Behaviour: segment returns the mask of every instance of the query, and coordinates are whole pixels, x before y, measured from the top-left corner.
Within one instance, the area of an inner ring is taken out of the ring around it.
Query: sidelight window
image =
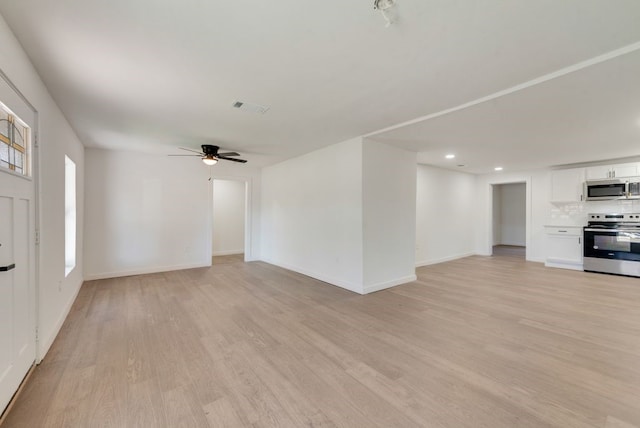
[[[75,268],[76,264],[76,175],[76,164],[67,156],[65,156],[65,278]]]

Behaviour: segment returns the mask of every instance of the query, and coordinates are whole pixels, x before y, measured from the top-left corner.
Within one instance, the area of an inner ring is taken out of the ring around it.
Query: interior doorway
[[[517,182],[511,183],[492,184],[493,197],[492,222],[492,254],[496,256],[508,256],[526,258],[526,252],[527,223],[526,212],[527,208],[526,199],[526,182]]]
[[[212,250],[213,264],[219,264],[244,261],[246,241],[247,217],[246,213],[247,205],[247,183],[243,181],[230,179],[213,179]]]

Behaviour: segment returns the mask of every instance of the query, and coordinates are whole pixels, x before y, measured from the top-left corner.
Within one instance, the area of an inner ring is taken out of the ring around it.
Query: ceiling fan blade
[[[176,157],[185,157],[183,156],[190,157],[202,157],[202,155],[200,154],[195,154],[191,155],[185,154],[184,155],[180,154],[170,154],[167,156]]]
[[[226,152],[222,153],[218,153],[218,156],[240,156],[240,154],[236,152]]]
[[[247,161],[248,160],[232,158],[219,155],[218,154],[217,158],[240,163],[246,163]]]
[[[192,152],[195,153],[197,153],[201,155],[204,155],[204,153],[200,151],[195,150],[187,148],[179,147],[179,149]]]

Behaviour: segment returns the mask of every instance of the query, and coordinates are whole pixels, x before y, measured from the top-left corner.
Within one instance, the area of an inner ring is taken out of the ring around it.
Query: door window
[[[0,168],[4,168],[25,176],[30,176],[30,161],[29,157],[30,147],[30,128],[7,108],[4,104],[0,103]]]

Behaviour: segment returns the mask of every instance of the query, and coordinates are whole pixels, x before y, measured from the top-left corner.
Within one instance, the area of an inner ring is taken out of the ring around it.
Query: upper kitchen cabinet
[[[618,178],[638,176],[638,163],[627,163],[625,164],[609,165],[595,166],[586,168],[586,179],[591,180],[614,178]]]
[[[573,168],[571,169],[555,170],[551,172],[551,202],[575,202],[583,200],[583,184],[585,180],[585,168]]]

